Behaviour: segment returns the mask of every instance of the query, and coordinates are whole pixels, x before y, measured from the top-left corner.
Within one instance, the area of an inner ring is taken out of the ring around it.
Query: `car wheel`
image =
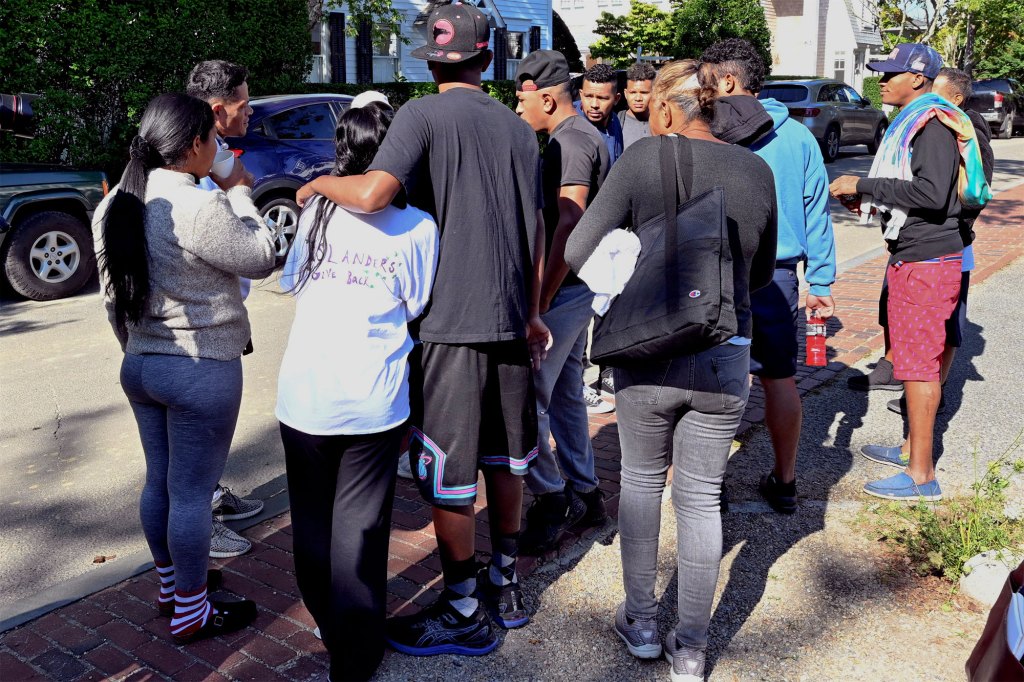
[[[276,197],[259,206],[261,216],[271,224],[275,232],[276,254],[280,258],[286,255],[295,236],[300,210],[296,202],[292,199],[284,197]]]
[[[48,211],[33,215],[16,226],[5,242],[0,256],[7,279],[14,291],[31,300],[44,301],[66,297],[80,290],[91,277],[95,267],[95,259],[91,232],[85,223],[73,215],[56,211]]]
[[[888,127],[888,123],[884,121],[879,123],[872,140],[867,146],[869,153],[873,155],[876,154],[881,144],[883,138]]]
[[[840,144],[840,129],[833,125],[826,129],[824,137],[821,144],[823,157],[825,163],[831,163],[835,161],[838,155]]]
[[[1011,139],[1013,132],[1013,122],[1014,114],[1010,111],[1006,111],[1003,121],[997,134],[997,139]]]

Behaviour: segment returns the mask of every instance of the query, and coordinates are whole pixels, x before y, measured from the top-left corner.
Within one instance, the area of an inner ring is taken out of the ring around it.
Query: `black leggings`
[[[325,436],[309,435],[281,423],[280,429],[286,457],[286,466],[292,521],[296,580],[306,606],[314,618],[331,657],[331,680],[367,679],[373,674],[383,656],[389,533],[399,448],[406,426],[375,434]]]

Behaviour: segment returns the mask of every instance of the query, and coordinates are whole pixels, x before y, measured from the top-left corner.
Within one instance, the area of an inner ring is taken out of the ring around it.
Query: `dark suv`
[[[973,82],[974,93],[968,102],[967,107],[978,111],[991,127],[994,135],[1000,139],[1009,139],[1014,133],[1024,128],[1024,86],[1012,79],[989,79]]]
[[[295,231],[299,210],[295,200],[297,190],[312,179],[331,170],[335,159],[335,134],[338,118],[350,105],[352,97],[334,94],[284,95],[253,98],[250,103],[253,110],[246,136],[239,138],[228,138],[228,143],[256,179],[252,197],[262,215],[274,221],[281,233],[291,237]]]

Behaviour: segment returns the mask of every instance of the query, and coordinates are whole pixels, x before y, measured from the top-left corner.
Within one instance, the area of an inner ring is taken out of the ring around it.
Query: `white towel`
[[[578,274],[595,295],[592,308],[596,314],[603,315],[607,312],[613,299],[621,293],[634,271],[641,247],[639,238],[632,232],[621,229],[615,229],[604,237],[581,268]]]

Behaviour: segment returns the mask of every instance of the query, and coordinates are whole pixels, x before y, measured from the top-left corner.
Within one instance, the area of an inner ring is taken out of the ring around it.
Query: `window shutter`
[[[372,28],[369,21],[360,22],[358,34],[356,40],[356,82],[360,84],[367,84],[372,83],[373,75],[373,59]]]
[[[541,27],[537,26],[533,26],[530,28],[529,41],[529,51],[533,52],[541,49]]]
[[[328,19],[330,35],[330,53],[331,83],[345,83],[347,76],[346,72],[345,17],[344,13],[330,13]]]
[[[507,73],[507,29],[499,28],[493,31],[494,41],[494,65],[493,80],[505,80],[508,78]]]

